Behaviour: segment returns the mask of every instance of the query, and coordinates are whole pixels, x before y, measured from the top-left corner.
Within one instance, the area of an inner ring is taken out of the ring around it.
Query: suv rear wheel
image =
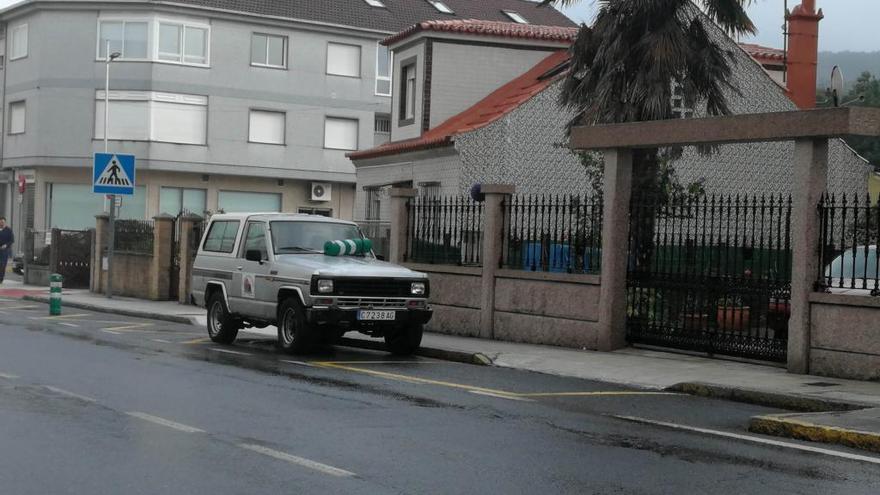
[[[289,353],[302,353],[307,351],[311,348],[315,336],[312,326],[307,323],[304,309],[298,299],[294,297],[288,297],[282,301],[278,311],[278,320],[277,325],[278,333],[277,344],[280,349]]]
[[[230,344],[234,342],[237,336],[239,329],[239,324],[236,319],[230,315],[221,291],[214,290],[208,300],[207,325],[208,334],[212,341],[223,344]]]
[[[398,355],[411,355],[419,348],[423,334],[423,324],[410,324],[402,328],[393,330],[385,335],[386,348],[393,354]]]

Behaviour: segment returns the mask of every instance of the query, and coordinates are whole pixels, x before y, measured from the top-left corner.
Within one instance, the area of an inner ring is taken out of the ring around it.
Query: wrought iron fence
[[[599,273],[601,257],[602,200],[593,200],[584,196],[517,195],[510,198],[503,203],[504,219],[504,241],[501,266],[509,268],[539,271],[578,273]]]
[[[63,276],[64,286],[70,288],[88,288],[90,281],[92,230],[72,230],[52,229],[52,239],[55,249],[55,265],[53,269]]]
[[[389,259],[391,223],[386,221],[372,220],[365,220],[357,222],[364,236],[371,240],[373,245],[373,250],[380,259]]]
[[[483,221],[483,205],[466,197],[417,197],[410,200],[407,204],[409,218],[406,250],[404,261],[437,264],[447,264],[480,266],[482,262],[481,258]]]
[[[206,219],[202,221],[193,223],[192,230],[189,237],[189,242],[190,252],[193,259],[196,256],[203,236],[208,223]]]
[[[878,296],[880,292],[880,266],[877,245],[880,238],[880,199],[873,203],[870,196],[862,197],[858,195],[825,195],[818,206],[820,219],[820,262],[817,277],[817,290]]]
[[[50,263],[51,239],[51,231],[47,231],[27,229],[26,234],[22,248],[24,256],[23,259],[24,263],[36,265],[44,265],[48,266]]]
[[[775,361],[785,360],[791,284],[791,198],[776,196],[713,196],[697,198],[681,198],[665,201],[636,198],[631,205],[629,259],[627,282],[628,308],[627,332],[631,342]]]
[[[121,252],[153,255],[154,228],[153,221],[145,220],[115,220],[114,252]]]

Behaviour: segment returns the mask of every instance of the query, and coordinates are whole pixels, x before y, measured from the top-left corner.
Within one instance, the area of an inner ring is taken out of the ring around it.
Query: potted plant
[[[743,331],[748,328],[750,320],[750,307],[744,305],[741,296],[736,295],[721,298],[718,303],[717,320],[718,329],[726,331]]]

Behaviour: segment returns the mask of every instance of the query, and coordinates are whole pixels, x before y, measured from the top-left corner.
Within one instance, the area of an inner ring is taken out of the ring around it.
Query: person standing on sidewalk
[[[0,216],[0,284],[2,284],[4,280],[8,261],[11,252],[11,247],[14,241],[14,235],[12,229],[7,226],[5,217]]]

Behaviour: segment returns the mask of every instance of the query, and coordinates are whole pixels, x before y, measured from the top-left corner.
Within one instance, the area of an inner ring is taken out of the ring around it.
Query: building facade
[[[401,103],[408,91],[397,89],[392,105],[393,121],[399,120],[406,107],[417,108],[415,120],[424,124],[413,132],[392,127],[391,141],[372,149],[348,153],[357,168],[358,183],[354,214],[357,220],[382,221],[388,219],[388,188],[393,186],[414,187],[424,195],[462,195],[477,183],[513,184],[521,194],[579,195],[592,193],[592,183],[579,157],[569,149],[566,126],[575,115],[559,104],[561,80],[567,69],[567,50],[535,51],[547,47],[547,37],[556,36],[564,48],[574,40],[576,32],[557,28],[534,26],[504,26],[483,22],[467,25],[466,21],[449,21],[456,25],[440,28],[428,22],[387,39],[394,53],[409,54],[433,40],[433,44],[454,43],[465,46],[472,59],[501,47],[522,49],[520,74],[497,85],[455,115],[420,119],[419,112],[432,112],[435,106],[422,88],[430,86],[429,94],[448,94],[449,79],[439,72],[454,73],[457,81],[469,81],[468,64],[438,64],[433,56],[417,55],[416,60],[429,67],[420,72],[431,74],[431,81],[416,79],[414,95],[420,104]],[[709,156],[688,148],[672,164],[682,183],[700,182],[708,194],[790,194],[793,181],[793,142],[719,146]],[[735,92],[730,90],[727,98],[733,114],[793,111],[797,109],[776,73],[752,55],[753,47],[738,45],[718,28],[709,28],[718,43],[731,54]],[[869,170],[868,164],[841,140],[834,140],[830,148],[829,190],[837,192],[867,193]],[[700,115],[699,108],[685,108],[681,97],[673,96],[672,107],[682,119]],[[475,85],[484,89],[481,84],[486,75],[479,75]],[[541,53],[538,61],[527,58],[534,53]],[[395,65],[408,58],[397,55]]]
[[[19,232],[52,228],[80,229],[94,225],[94,215],[107,210],[105,197],[91,193],[92,155],[104,149],[105,70],[108,51],[120,54],[110,64],[108,139],[110,152],[133,154],[137,159],[136,194],[122,199],[120,218],[144,219],[160,214],[260,211],[306,212],[353,218],[356,172],[344,153],[374,147],[390,138],[392,56],[378,41],[423,18],[468,16],[501,19],[535,4],[522,0],[491,0],[477,4],[464,0],[448,0],[445,12],[427,0],[342,0],[333,2],[129,1],[54,1],[29,0],[0,12],[5,34],[2,70],[2,212]],[[572,24],[553,9],[536,9],[534,15],[543,23]]]

